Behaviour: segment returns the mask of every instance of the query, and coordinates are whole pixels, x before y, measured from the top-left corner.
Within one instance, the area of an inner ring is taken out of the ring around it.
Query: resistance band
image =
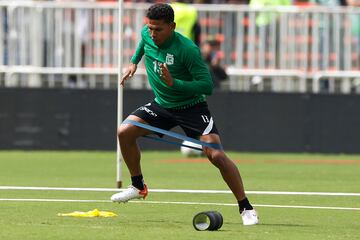
[[[205,142],[176,133],[152,126],[145,124],[132,120],[127,119],[121,124],[131,124],[151,131],[154,132],[160,133],[174,138],[182,140],[191,142],[202,146],[211,148],[219,150],[223,150],[222,146],[220,144],[210,143]],[[150,139],[180,146],[184,146],[190,148],[202,151],[202,148],[191,146],[177,142],[164,139],[150,136],[143,136]]]

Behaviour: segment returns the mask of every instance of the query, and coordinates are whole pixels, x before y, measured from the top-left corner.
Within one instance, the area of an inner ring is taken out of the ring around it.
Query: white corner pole
[[[123,0],[119,0],[118,3],[118,68],[117,66],[118,74],[117,95],[117,127],[119,127],[123,119],[123,88],[120,84],[121,79],[122,75],[122,69],[123,65],[122,60],[123,45],[122,41],[123,27],[122,18],[123,20]],[[122,174],[121,170],[122,160],[122,156],[120,151],[119,142],[118,138],[117,137],[117,154],[116,158],[117,162],[117,187],[120,188],[122,187]]]

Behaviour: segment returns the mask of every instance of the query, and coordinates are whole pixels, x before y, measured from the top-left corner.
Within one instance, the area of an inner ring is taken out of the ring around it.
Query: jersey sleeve
[[[184,51],[183,56],[183,62],[186,68],[187,68],[193,79],[193,81],[184,81],[180,79],[173,79],[174,83],[172,87],[177,90],[184,91],[194,94],[200,94],[211,95],[213,90],[213,82],[208,68],[204,62],[201,55],[199,48],[195,47],[191,47],[186,51]]]
[[[141,39],[140,43],[139,43],[137,48],[134,54],[131,59],[131,62],[135,64],[138,64],[139,63],[141,59],[144,54],[144,41]]]

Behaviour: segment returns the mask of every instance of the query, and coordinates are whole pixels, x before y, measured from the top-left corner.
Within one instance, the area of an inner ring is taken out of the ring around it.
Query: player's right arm
[[[140,61],[142,57],[144,54],[144,44],[143,40],[141,40],[134,54],[131,59],[131,62],[121,80],[120,84],[123,86],[124,86],[125,81],[131,78],[135,73],[137,69],[137,65]]]

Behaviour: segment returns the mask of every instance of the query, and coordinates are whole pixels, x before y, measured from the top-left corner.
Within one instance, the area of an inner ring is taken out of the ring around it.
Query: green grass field
[[[151,192],[145,201],[141,200],[123,204],[116,204],[109,201],[113,191],[9,190],[1,187],[8,186],[76,188],[114,188],[116,184],[115,152],[6,151],[0,150],[0,240],[23,239],[41,240],[46,239],[154,239],[264,239],[268,240],[291,239],[321,240],[326,239],[360,239],[360,196],[279,195],[249,194],[249,198],[256,207],[262,224],[246,227],[242,225],[237,206],[220,204],[235,204],[235,200],[231,194],[223,193],[167,193]],[[360,193],[360,156],[352,155],[280,154],[232,153],[228,155],[236,162],[242,176],[247,191],[329,192],[336,193]],[[198,159],[186,160],[177,152],[145,152],[142,157],[143,174],[150,189],[228,190],[217,171],[210,163]],[[193,230],[192,219],[195,214],[206,210],[216,210],[222,213],[224,220],[223,228],[214,232]],[[88,211],[95,209],[115,212],[119,216],[111,218],[84,218],[60,217],[56,214],[77,211]],[[123,173],[123,186],[129,185],[129,176],[124,166]],[[93,200],[93,202],[76,202],[79,200]],[[310,209],[305,206],[315,207]]]

